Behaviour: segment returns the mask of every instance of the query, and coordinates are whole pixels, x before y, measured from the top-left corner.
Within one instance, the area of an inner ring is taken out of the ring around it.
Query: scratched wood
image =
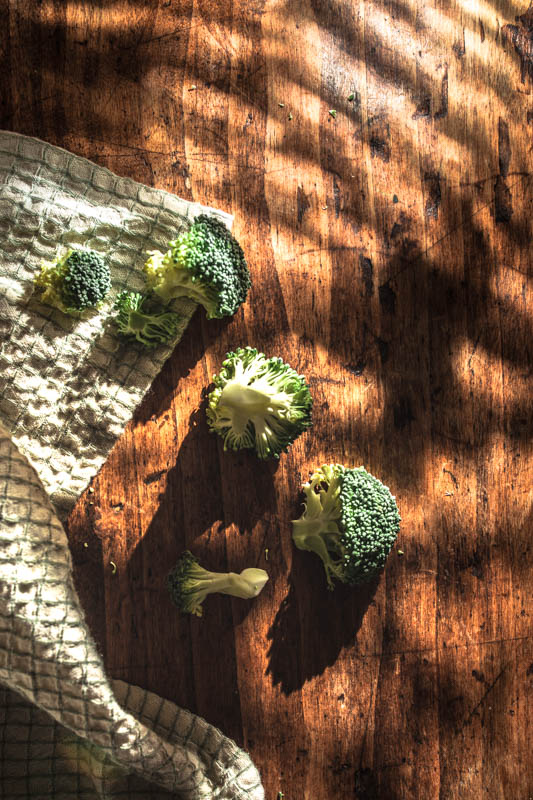
[[[411,0],[302,0],[76,1],[0,0],[2,25],[0,110],[3,127],[48,139],[124,175],[234,213],[236,233],[248,255],[254,284],[247,306],[230,322],[208,322],[199,312],[100,474],[69,518],[78,589],[110,674],[149,688],[205,716],[248,749],[261,771],[268,800],[320,800],[324,798],[526,800],[533,794],[531,749],[533,711],[531,446],[533,39],[533,10],[518,0],[446,0],[428,5]],[[403,520],[399,539],[378,586],[327,593],[319,561],[292,548],[290,520],[299,514],[298,485],[314,466],[332,460],[365,465],[389,485],[398,498]],[[226,455],[205,426],[203,392],[227,350],[243,343],[283,357],[308,376],[315,403],[315,425],[277,465],[257,463],[250,454]],[[213,570],[258,565],[270,571],[270,582],[256,602],[211,598],[202,621],[175,615],[163,586],[168,567],[186,546]]]

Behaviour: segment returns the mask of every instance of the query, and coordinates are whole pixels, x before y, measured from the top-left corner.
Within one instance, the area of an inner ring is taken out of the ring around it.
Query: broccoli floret
[[[66,314],[74,315],[89,309],[99,306],[111,288],[111,280],[109,267],[103,255],[91,250],[75,250],[71,249],[65,255],[56,258],[53,262],[43,264],[41,271],[35,280],[36,288],[42,292],[41,297],[42,302],[56,307]]]
[[[233,315],[244,301],[251,284],[249,272],[242,249],[225,225],[218,219],[205,215],[199,215],[188,230],[169,243],[168,252],[153,251],[144,268],[147,284],[166,304],[174,299],[185,296],[204,306],[209,319]]]
[[[238,450],[252,447],[260,459],[278,458],[311,423],[312,398],[304,378],[278,357],[268,358],[253,347],[246,347],[227,354],[221,372],[214,377],[215,388],[208,396],[207,420],[210,430],[220,435],[224,441],[224,449]]]
[[[329,589],[334,589],[333,579],[353,586],[368,582],[381,571],[399,530],[400,517],[395,499],[385,485],[362,467],[348,468],[338,464],[331,464],[320,467],[303,487],[306,500],[301,518],[293,521],[293,541],[297,548],[315,553],[322,559]]]
[[[167,309],[154,308],[146,296],[136,292],[122,291],[117,295],[114,306],[117,313],[115,321],[120,334],[127,338],[134,338],[145,346],[151,348],[161,344],[167,343],[177,336],[181,317],[178,314]]]
[[[226,594],[245,599],[256,597],[261,591],[268,580],[268,575],[264,570],[256,568],[246,568],[239,574],[231,572],[227,573],[211,572],[203,568],[199,563],[197,558],[189,551],[185,551],[167,578],[167,585],[173,601],[180,611],[201,617],[203,613],[203,603],[208,594],[215,593]]]

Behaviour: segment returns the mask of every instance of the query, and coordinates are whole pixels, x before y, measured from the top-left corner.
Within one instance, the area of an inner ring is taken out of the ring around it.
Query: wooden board
[[[533,795],[531,747],[533,682],[531,449],[532,283],[533,11],[520,1],[446,0],[429,5],[410,0],[293,0],[39,1],[1,0],[1,126],[49,140],[132,178],[232,212],[254,278],[250,300],[231,322],[209,322],[199,313],[93,485],[70,516],[70,534],[80,595],[110,674],[144,686],[203,715],[247,748],[261,770],[268,800],[322,800],[326,798],[453,800],[526,800]],[[292,549],[290,520],[300,514],[299,484],[324,460],[366,465],[397,494],[403,520],[400,538],[377,587],[327,593],[319,560]],[[260,464],[249,453],[227,455],[205,425],[203,393],[227,350],[244,343],[281,356],[308,377],[315,400],[315,425],[278,464]],[[211,569],[266,567],[271,580],[256,602],[210,598],[202,621],[176,615],[163,588],[168,567],[186,546]]]

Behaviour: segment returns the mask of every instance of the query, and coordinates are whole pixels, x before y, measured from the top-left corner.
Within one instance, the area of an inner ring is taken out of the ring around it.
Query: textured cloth
[[[207,722],[142,689],[109,679],[86,625],[72,579],[72,565],[66,535],[61,521],[103,461],[170,351],[166,346],[149,352],[117,340],[110,320],[112,300],[88,319],[71,319],[39,302],[31,290],[42,260],[52,260],[60,247],[83,245],[108,254],[114,294],[123,288],[142,289],[142,267],[147,250],[163,247],[200,212],[215,214],[230,226],[231,217],[132,182],[60,149],[31,138],[0,131],[0,794],[1,798],[136,798],[207,798],[260,800],[264,797],[258,774],[248,756]],[[183,316],[178,340],[195,306],[185,300],[175,308]]]
[[[172,348],[161,347],[152,352],[120,341],[114,334],[111,309],[114,297],[122,289],[143,290],[144,284],[142,269],[148,250],[161,249],[199,213],[207,209],[118,176],[86,160],[38,140],[0,132],[0,334],[3,338],[0,359],[0,418],[18,446],[36,470],[56,509],[65,517],[92,476],[97,472]],[[52,261],[61,245],[62,250],[81,245],[107,254],[114,288],[104,308],[84,320],[73,319],[39,302],[33,291],[33,281],[43,261]],[[174,308],[183,315],[180,337],[195,306],[185,299]],[[227,224],[232,224],[229,215],[209,209]]]

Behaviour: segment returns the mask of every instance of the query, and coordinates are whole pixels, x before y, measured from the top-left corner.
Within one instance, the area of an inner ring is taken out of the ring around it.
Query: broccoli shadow
[[[137,563],[163,563],[165,575],[185,549],[191,549],[205,568],[215,571],[237,571],[250,566],[259,566],[259,555],[255,559],[252,553],[242,553],[249,547],[244,542],[238,546],[239,557],[237,562],[230,556],[234,546],[228,537],[247,537],[246,541],[252,546],[251,526],[262,519],[276,504],[273,477],[280,462],[260,462],[252,451],[224,452],[221,440],[208,430],[205,411],[211,386],[203,388],[201,402],[189,418],[189,429],[182,442],[174,465],[167,471],[145,476],[143,483],[148,486],[164,479],[166,484],[157,499],[157,509],[129,561],[129,568],[135,572]],[[143,404],[148,411],[152,400],[148,397]],[[253,546],[262,555],[264,549]],[[189,338],[195,342],[194,330]]]
[[[160,416],[169,410],[176,390],[182,379],[186,378],[205,355],[205,347],[203,341],[202,330],[204,310],[199,306],[194,313],[173,352],[157,375],[140,404],[135,411],[132,419],[133,425],[143,424]],[[222,331],[230,322],[230,318],[215,321],[218,332]]]
[[[219,594],[209,595],[204,602],[202,619],[179,613],[172,603],[166,584],[168,574],[184,550],[190,549],[206,569],[219,572],[240,571],[247,567],[264,567],[261,537],[252,534],[251,525],[275,505],[272,464],[258,465],[252,453],[223,454],[220,441],[207,428],[204,410],[201,405],[191,416],[188,431],[179,450],[176,462],[168,472],[145,476],[147,491],[157,491],[157,482],[162,482],[156,512],[128,558],[113,597],[108,598],[106,613],[123,627],[119,650],[108,649],[106,664],[111,675],[146,687],[201,715],[242,744],[242,723],[238,690],[235,631],[262,599],[248,601]],[[144,643],[135,657],[137,642]]]
[[[224,536],[217,537],[222,531],[233,528],[232,534],[244,536],[250,532],[250,522],[257,520],[276,504],[272,477],[279,463],[266,463],[258,468],[257,457],[250,451],[223,453],[220,440],[208,430],[205,412],[209,387],[205,387],[200,407],[190,415],[188,432],[182,442],[174,465],[168,471],[146,476],[143,481],[147,485],[165,478],[166,486],[158,497],[158,508],[137,548],[147,547],[151,535],[157,540],[170,539],[168,564],[173,563],[184,549],[193,548],[205,567],[214,570],[222,570],[226,560]],[[230,568],[236,571],[255,564],[243,563],[241,567],[233,563]],[[153,401],[149,396],[143,404],[147,411]],[[175,531],[175,536],[169,536],[169,531]],[[155,398],[159,396],[155,386]]]
[[[360,587],[355,588],[340,584],[332,591],[327,590],[323,567],[316,555],[297,551],[289,578],[289,592],[282,602],[267,636],[271,643],[268,653],[269,663],[266,673],[272,676],[273,684],[280,686],[284,694],[288,695],[302,688],[306,681],[323,673],[326,668],[333,665],[344,647],[353,647],[367,611],[373,600],[379,584],[379,577]]]
[[[208,543],[213,534],[223,529],[233,527],[236,533],[244,536],[250,529],[250,524],[257,521],[276,505],[273,477],[279,466],[279,460],[259,461],[254,450],[224,451],[222,440],[210,431],[207,424],[206,413],[209,395],[213,388],[212,383],[202,389],[200,405],[189,417],[189,431],[181,443],[176,462],[176,469],[180,474],[180,483],[183,494],[183,504],[187,518],[187,541],[194,541],[206,534]],[[207,492],[198,490],[198,486],[207,487]],[[213,530],[213,523],[218,523],[217,531]]]

